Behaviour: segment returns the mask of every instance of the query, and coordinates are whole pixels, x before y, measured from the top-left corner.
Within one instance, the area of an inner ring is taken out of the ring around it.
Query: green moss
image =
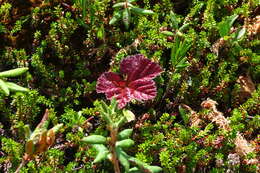
[[[82,144],[81,139],[91,133],[110,136],[106,129],[106,124],[100,118],[100,111],[96,103],[106,98],[103,94],[97,94],[95,90],[97,79],[103,72],[108,71],[118,72],[120,61],[129,55],[141,53],[161,65],[164,71],[155,81],[157,88],[157,97],[152,101],[146,101],[142,103],[134,101],[126,106],[134,113],[137,119],[121,128],[134,128],[133,138],[137,147],[129,149],[128,153],[146,163],[162,167],[164,172],[179,172],[184,169],[188,172],[204,172],[221,173],[230,170],[242,172],[256,172],[256,165],[247,165],[243,163],[244,157],[240,157],[241,163],[231,168],[228,163],[228,154],[235,152],[234,140],[238,132],[254,145],[258,144],[260,93],[259,81],[260,73],[259,49],[260,41],[256,31],[258,0],[243,1],[233,0],[193,0],[185,1],[177,0],[173,2],[169,0],[155,1],[148,0],[131,2],[136,6],[154,11],[155,14],[147,16],[132,14],[128,31],[124,26],[123,20],[114,25],[108,24],[114,13],[122,8],[112,8],[115,3],[122,2],[108,0],[96,1],[90,0],[60,1],[30,1],[26,2],[5,0],[0,7],[0,71],[22,67],[30,67],[25,76],[7,79],[31,90],[27,93],[13,93],[8,97],[0,91],[0,130],[1,146],[0,153],[4,153],[0,163],[6,167],[10,164],[9,172],[14,172],[22,160],[25,140],[24,128],[27,123],[34,129],[39,122],[46,107],[50,110],[50,124],[65,123],[53,145],[44,153],[37,156],[37,160],[32,160],[20,170],[23,172],[114,172],[110,162],[103,162],[91,165],[96,151]],[[231,131],[220,129],[212,122],[205,118],[211,111],[201,110],[201,102],[210,97],[218,103],[217,108],[229,122]],[[199,127],[191,127],[190,117],[193,116],[187,111],[182,114],[179,107],[183,107],[188,106],[196,112],[201,121]],[[242,76],[252,78],[254,90],[250,90],[245,98],[241,93],[248,84],[242,84],[237,81]],[[248,155],[248,158],[256,158],[259,154],[259,150]],[[238,15],[234,22],[228,23],[228,19]],[[140,41],[136,45],[132,44],[136,40]],[[241,33],[245,27],[245,34]],[[176,67],[181,64],[181,68]]]

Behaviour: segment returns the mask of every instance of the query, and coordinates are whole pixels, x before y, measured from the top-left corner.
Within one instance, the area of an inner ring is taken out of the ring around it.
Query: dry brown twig
[[[202,108],[207,109],[211,111],[209,114],[204,114],[203,117],[193,110],[188,106],[184,104],[181,105],[182,107],[190,112],[190,124],[192,127],[195,126],[199,127],[204,118],[216,124],[218,127],[223,129],[227,131],[231,131],[233,129],[230,127],[230,123],[229,121],[223,114],[223,113],[217,110],[217,102],[213,100],[208,98],[208,99],[202,102],[201,104]],[[248,154],[256,150],[255,149],[238,131],[236,137],[234,141],[235,146],[235,150],[238,155],[243,158]],[[244,159],[245,164],[257,164],[260,162],[256,159]]]
[[[200,127],[200,124],[202,121],[197,113],[193,110],[188,105],[182,104],[181,106],[185,109],[189,111],[190,113],[190,118],[189,116],[190,120],[190,126],[193,127]]]
[[[217,103],[217,102],[213,100],[208,98],[208,99],[202,102],[201,104],[202,108],[208,109],[212,111],[212,112],[206,115],[205,114],[206,118],[213,122],[220,128],[222,128],[228,131],[230,131],[232,130],[229,124],[229,120],[226,119],[223,115],[223,113],[219,112],[216,107]],[[255,149],[238,131],[236,137],[234,141],[235,145],[236,145],[235,150],[240,157],[244,157],[248,154],[254,151]],[[246,159],[244,160],[246,164],[256,164],[260,162],[256,159]]]

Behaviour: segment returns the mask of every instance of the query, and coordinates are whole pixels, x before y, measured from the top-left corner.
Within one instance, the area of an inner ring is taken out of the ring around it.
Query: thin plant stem
[[[117,140],[117,136],[118,130],[119,129],[111,127],[110,130],[111,144],[110,142],[111,146],[112,160],[112,161],[114,168],[115,173],[120,173],[120,169],[118,160],[116,152],[115,145]]]
[[[22,159],[22,161],[16,170],[15,173],[19,173],[22,167],[26,165],[28,162],[28,160]]]

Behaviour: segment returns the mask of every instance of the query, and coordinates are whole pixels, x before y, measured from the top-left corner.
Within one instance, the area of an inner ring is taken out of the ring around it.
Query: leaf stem
[[[112,156],[112,162],[114,166],[114,169],[115,173],[120,173],[120,171],[119,162],[117,157],[115,145],[116,145],[118,130],[118,128],[112,127],[109,128],[110,132],[111,142],[110,144]]]

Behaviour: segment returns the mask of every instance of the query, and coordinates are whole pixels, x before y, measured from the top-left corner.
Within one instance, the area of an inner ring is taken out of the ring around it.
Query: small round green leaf
[[[118,138],[121,140],[129,138],[133,131],[133,129],[126,129],[122,131],[118,134]]]
[[[81,140],[84,142],[91,144],[104,144],[108,141],[107,140],[104,136],[98,135],[93,135],[85,137]]]
[[[96,144],[92,146],[98,151],[98,155],[97,153],[95,160],[94,159],[93,163],[97,163],[103,161],[101,160],[107,159],[109,152],[108,150],[104,145],[100,144]]]
[[[117,148],[118,147],[127,148],[133,145],[134,145],[134,141],[130,139],[124,139],[126,140],[118,141],[116,143]]]

